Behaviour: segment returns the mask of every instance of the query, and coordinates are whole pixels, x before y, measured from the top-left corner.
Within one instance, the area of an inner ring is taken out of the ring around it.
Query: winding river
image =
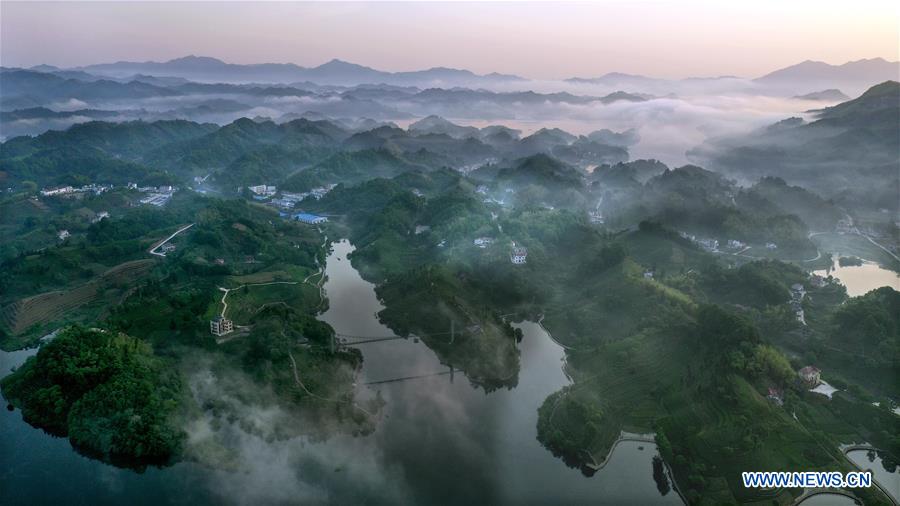
[[[667,486],[663,495],[653,477],[653,457],[659,454],[652,443],[623,442],[616,447],[608,465],[591,477],[567,466],[540,445],[536,438],[537,409],[547,396],[569,383],[563,370],[565,353],[538,324],[528,321],[515,324],[525,333],[520,345],[521,368],[517,387],[485,394],[458,371],[451,375],[424,344],[408,338],[358,345],[365,358],[357,386],[359,396],[379,396],[386,402],[376,430],[368,436],[340,435],[320,442],[297,437],[288,441],[270,441],[235,430],[230,440],[243,465],[235,472],[215,470],[189,463],[139,473],[110,466],[76,454],[65,439],[54,438],[23,423],[20,412],[3,410],[0,420],[0,504],[50,503],[81,504],[203,504],[224,503],[237,504],[355,503],[378,504],[521,504],[525,503],[658,504],[683,504],[678,495]],[[362,279],[346,257],[354,248],[345,241],[335,243],[326,263],[328,310],[319,317],[333,326],[338,333],[359,336],[388,336],[394,334],[378,321],[376,314],[382,308],[371,284]],[[2,376],[35,351],[0,353]],[[410,377],[415,379],[365,385],[374,382]]]

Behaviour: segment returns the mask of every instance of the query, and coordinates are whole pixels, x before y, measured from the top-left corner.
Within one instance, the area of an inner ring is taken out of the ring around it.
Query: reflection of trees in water
[[[900,462],[897,461],[888,453],[875,450],[870,450],[866,451],[866,459],[871,463],[875,462],[876,458],[880,459],[880,462],[885,471],[892,473],[898,472],[898,468],[900,468]]]
[[[668,477],[666,473],[664,462],[659,455],[653,457],[652,462],[653,474],[653,478],[656,483],[657,488],[661,495],[665,496],[671,489]]]
[[[876,455],[881,458],[881,462],[884,469],[889,473],[894,473],[898,471],[898,467],[900,467],[900,462],[897,461],[892,455],[885,452],[876,452]]]

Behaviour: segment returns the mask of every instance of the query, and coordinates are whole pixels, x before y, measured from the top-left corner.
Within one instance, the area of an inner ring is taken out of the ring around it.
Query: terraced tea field
[[[60,290],[48,292],[21,299],[10,304],[0,310],[0,322],[12,336],[28,336],[32,331],[52,322],[66,320],[74,310],[107,297],[111,301],[120,296],[130,284],[144,276],[152,267],[156,261],[152,259],[141,259],[122,263],[109,269],[99,276],[70,290]]]

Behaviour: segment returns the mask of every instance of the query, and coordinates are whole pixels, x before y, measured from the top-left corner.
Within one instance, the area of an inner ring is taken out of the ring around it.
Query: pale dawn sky
[[[541,79],[599,75],[613,71],[674,78],[721,75],[757,76],[808,59],[837,63],[866,58],[898,59],[900,12],[895,2],[885,1],[753,1],[608,1],[572,3],[266,3],[210,2],[190,3],[114,2],[0,2],[0,63],[4,66],[30,66],[43,63],[66,67],[121,60],[166,60],[190,54],[216,57],[234,63],[290,62],[311,67],[337,58],[389,71],[410,70],[439,66],[466,68],[479,73],[500,72]]]

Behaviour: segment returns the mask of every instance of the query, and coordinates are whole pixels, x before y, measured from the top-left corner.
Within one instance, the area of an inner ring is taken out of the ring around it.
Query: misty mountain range
[[[804,62],[752,80],[737,77],[693,78],[674,81],[614,72],[595,78],[573,78],[552,83],[499,74],[480,75],[464,70],[437,68],[420,71],[391,73],[336,60],[310,69],[290,64],[233,65],[213,58],[191,56],[165,62],[118,62],[66,69],[41,64],[30,69],[0,68],[0,138],[9,139],[19,135],[35,135],[89,121],[152,121],[181,119],[225,125],[241,118],[287,122],[300,118],[336,121],[352,129],[421,122],[409,128],[419,134],[459,135],[457,131],[427,118],[452,118],[462,130],[491,123],[505,125],[507,131],[493,130],[489,139],[477,137],[496,145],[518,141],[514,131],[532,134],[542,127],[558,127],[578,135],[590,135],[577,148],[590,152],[559,155],[575,160],[622,156],[618,153],[599,153],[587,141],[609,146],[628,146],[641,156],[662,158],[670,163],[685,163],[684,153],[711,136],[721,136],[727,131],[744,131],[843,101],[896,74],[899,63],[876,59],[834,65],[818,62]]]
[[[799,184],[825,195],[831,196],[844,205],[858,205],[862,202],[876,208],[890,209],[895,207],[900,190],[897,179],[897,155],[900,150],[900,82],[887,81],[871,88],[855,99],[813,112],[811,122],[798,117],[789,118],[747,134],[713,138],[689,152],[690,158],[703,166],[748,183],[766,176],[777,176],[792,184]]]
[[[447,86],[476,85],[480,83],[499,83],[521,81],[525,80],[518,76],[493,73],[485,75],[478,75],[467,70],[438,67],[420,71],[400,72],[388,72],[336,59],[315,67],[307,68],[290,63],[234,64],[224,62],[215,58],[192,55],[163,62],[120,62],[91,65],[74,69],[96,75],[115,77],[125,77],[137,74],[148,74],[158,76],[177,77],[206,82],[258,82],[289,83],[306,80],[321,84],[340,85],[375,84],[390,84],[404,86]]]
[[[434,87],[512,85],[527,83],[532,80],[519,76],[495,73],[480,75],[468,70],[438,67],[423,70],[400,72],[388,72],[336,59],[315,67],[304,67],[289,63],[232,64],[215,58],[191,55],[163,62],[121,62],[96,64],[70,69],[62,69],[47,65],[32,67],[36,71],[57,73],[62,76],[84,80],[94,76],[135,79],[141,76],[155,76],[159,78],[177,78],[205,82],[245,83],[250,82],[280,83],[284,84],[305,81],[326,85],[353,86],[363,84],[387,84],[401,86]],[[807,61],[778,70],[752,80],[754,83],[779,87],[801,83],[818,88],[870,86],[875,83],[897,78],[900,73],[900,62],[874,58],[834,65],[817,61]],[[593,84],[617,87],[639,87],[677,82],[684,84],[715,81],[746,80],[737,76],[695,77],[675,81],[625,73],[612,72],[598,77],[574,76],[563,81],[574,84]]]
[[[896,80],[900,75],[900,62],[893,62],[887,61],[882,58],[874,58],[849,62],[839,65],[832,65],[824,62],[807,60],[801,63],[777,70],[754,80],[755,82],[774,86],[786,87],[795,86],[799,83],[816,88],[841,88],[856,87],[860,83],[872,84],[889,80]]]

